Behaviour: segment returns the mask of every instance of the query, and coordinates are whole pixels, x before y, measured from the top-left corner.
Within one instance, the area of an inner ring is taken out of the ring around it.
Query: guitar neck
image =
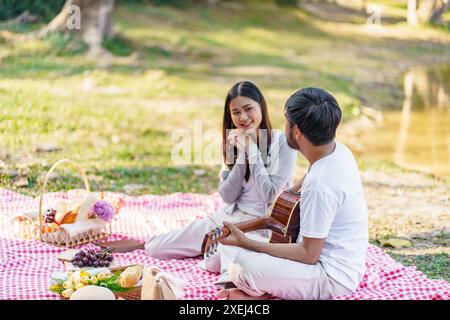
[[[234,224],[234,226],[245,233],[265,229],[269,229],[280,232],[284,226],[274,219],[269,216],[267,217],[263,217],[250,220]],[[225,226],[223,229],[223,236],[225,237],[230,234],[230,230]]]

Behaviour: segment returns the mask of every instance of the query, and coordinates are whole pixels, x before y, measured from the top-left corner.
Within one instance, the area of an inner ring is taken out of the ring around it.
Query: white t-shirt
[[[336,142],[336,148],[331,154],[319,160],[312,165],[303,182],[301,191],[300,212],[300,231],[297,242],[301,242],[303,237],[326,239],[319,260],[329,276],[349,289],[353,291],[357,288],[365,272],[365,260],[368,243],[368,214],[361,180],[356,162],[350,150],[343,144]]]

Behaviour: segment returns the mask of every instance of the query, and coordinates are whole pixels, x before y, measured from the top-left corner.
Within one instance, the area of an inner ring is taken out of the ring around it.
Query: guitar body
[[[288,190],[284,190],[277,198],[271,208],[268,216],[255,219],[235,224],[236,227],[244,232],[248,232],[266,229],[273,230],[269,242],[274,243],[291,243],[297,240],[300,227],[300,193],[295,192]],[[215,253],[220,240],[226,237],[230,234],[230,230],[226,227],[218,227],[205,235],[202,245],[201,252],[207,256]]]

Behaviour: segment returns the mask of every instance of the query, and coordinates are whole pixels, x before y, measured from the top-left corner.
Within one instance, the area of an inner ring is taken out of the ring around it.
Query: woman
[[[269,207],[279,193],[292,184],[296,162],[296,152],[288,146],[284,133],[272,129],[268,115],[266,102],[260,90],[253,84],[247,81],[235,83],[228,93],[225,101],[223,125],[223,156],[224,162],[220,173],[219,194],[228,205],[211,216],[204,219],[195,221],[183,228],[153,237],[145,245],[146,252],[151,256],[161,259],[192,257],[200,255],[202,242],[206,233],[226,222],[237,223],[266,215]],[[213,262],[207,269],[214,271],[221,267]]]

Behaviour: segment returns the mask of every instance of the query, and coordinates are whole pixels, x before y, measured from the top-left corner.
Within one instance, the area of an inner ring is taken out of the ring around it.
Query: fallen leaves
[[[392,247],[397,249],[401,248],[410,247],[412,246],[412,242],[409,240],[401,238],[389,238],[389,239],[382,241],[380,241],[380,244],[384,247]]]

